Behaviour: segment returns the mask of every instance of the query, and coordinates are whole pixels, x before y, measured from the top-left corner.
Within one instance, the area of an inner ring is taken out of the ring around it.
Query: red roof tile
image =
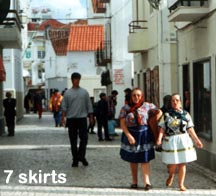
[[[49,26],[53,28],[58,28],[64,25],[65,25],[65,24],[58,21],[54,19],[48,19],[50,20],[46,20],[40,25],[38,30],[42,30],[41,31],[45,30],[46,26]]]
[[[28,26],[28,31],[34,31],[38,29],[39,25],[38,23],[28,23],[27,28]]]
[[[72,25],[70,29],[70,33],[69,38],[67,50],[70,51],[95,51],[100,48],[103,48],[104,46],[104,26],[102,25]]]

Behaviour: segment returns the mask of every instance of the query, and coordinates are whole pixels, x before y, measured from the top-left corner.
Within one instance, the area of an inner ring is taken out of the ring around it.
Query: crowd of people
[[[145,101],[143,91],[139,88],[131,89],[127,87],[124,91],[125,95],[125,100],[118,116],[122,131],[121,138],[120,155],[121,159],[128,162],[131,175],[131,188],[138,188],[138,169],[140,163],[143,180],[144,190],[148,191],[153,188],[150,177],[150,164],[151,160],[155,159],[155,150],[162,153],[162,162],[167,165],[168,177],[165,183],[167,187],[171,187],[176,173],[178,173],[178,183],[180,192],[186,190],[184,183],[186,172],[186,164],[197,159],[196,151],[193,144],[194,142],[198,148],[202,148],[203,146],[194,129],[194,125],[187,106],[186,109],[183,108],[181,98],[179,94],[166,95],[163,99],[163,106],[160,108],[152,103]],[[97,134],[99,142],[113,140],[112,136],[115,136],[116,110],[118,91],[113,90],[108,97],[105,92],[100,93],[98,102],[94,102],[94,98],[89,96],[88,91],[80,86],[81,74],[75,71],[71,76],[72,87],[64,90],[61,94],[57,88],[52,93],[49,102],[49,109],[53,114],[54,121],[56,127],[67,127],[71,147],[72,163],[71,167],[78,167],[80,161],[85,166],[89,165],[86,156],[86,151],[88,140],[88,133]],[[11,93],[7,91],[6,97],[3,101],[5,119],[8,130],[8,136],[14,136],[16,109],[16,99],[12,97]],[[38,112],[38,118],[42,118],[42,100],[46,99],[38,89],[34,98],[35,106]],[[25,96],[24,104],[27,114],[30,110],[28,102],[32,98],[30,92]],[[93,129],[97,123],[97,133]]]

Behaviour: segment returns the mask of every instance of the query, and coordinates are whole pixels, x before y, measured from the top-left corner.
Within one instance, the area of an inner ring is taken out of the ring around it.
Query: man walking
[[[16,106],[16,99],[14,98],[12,98],[12,96],[11,92],[6,92],[6,99],[3,100],[4,111],[4,115],[5,117],[6,123],[8,130],[8,136],[14,136],[15,128],[15,124],[16,108],[15,110]]]
[[[79,85],[81,77],[81,74],[75,72],[71,74],[72,88],[67,90],[64,95],[62,102],[62,110],[67,120],[66,124],[68,127],[69,136],[71,147],[72,156],[73,158],[72,167],[78,167],[78,161],[82,162],[84,166],[88,166],[88,162],[85,157],[86,153],[86,148],[88,140],[87,121],[88,114],[89,116],[90,123],[94,123],[93,115],[93,111],[92,104],[90,100],[89,94],[86,89],[83,88]],[[77,147],[78,136],[79,134],[79,147]]]

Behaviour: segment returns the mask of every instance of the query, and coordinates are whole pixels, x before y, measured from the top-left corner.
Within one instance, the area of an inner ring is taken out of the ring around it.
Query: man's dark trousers
[[[88,141],[87,122],[87,118],[69,118],[71,119],[67,119],[67,123],[68,127],[70,141],[71,147],[72,157],[73,155],[73,161],[78,162],[79,160],[83,160],[85,159],[87,143]],[[79,134],[79,141],[80,139],[79,148],[77,146],[78,136]]]

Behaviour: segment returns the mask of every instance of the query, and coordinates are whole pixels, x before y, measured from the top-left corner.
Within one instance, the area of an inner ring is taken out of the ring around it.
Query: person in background
[[[157,124],[155,128],[156,130],[157,128],[157,133],[155,135],[155,142],[157,141],[159,133],[158,125],[158,121],[159,123],[162,119],[162,122],[164,118],[164,114],[170,110],[171,108],[171,95],[165,95],[163,98],[163,104],[161,108],[160,107],[161,112],[157,118],[158,119],[154,119],[157,120]],[[162,150],[162,149],[161,145],[156,145],[155,150],[159,152],[163,151]],[[155,126],[155,121],[154,123],[153,121],[154,125],[151,126]],[[149,123],[151,123],[150,120]]]
[[[15,132],[15,124],[16,108],[16,99],[14,98],[12,98],[12,96],[11,92],[6,92],[6,98],[3,100],[4,114],[6,122],[6,125],[8,129],[8,136],[14,136]]]
[[[36,110],[38,113],[38,118],[41,119],[42,117],[43,107],[43,103],[42,101],[46,99],[44,94],[39,88],[36,92],[35,96],[34,97],[34,102],[36,109]]]
[[[152,109],[157,109],[155,105],[144,101],[144,94],[140,88],[134,88],[131,93],[131,100],[130,104],[126,104],[121,108],[119,116],[120,122],[120,126],[123,132],[122,134],[121,143],[120,155],[122,159],[130,163],[130,167],[132,178],[131,188],[138,188],[138,164],[141,164],[141,166],[143,177],[144,189],[147,190],[151,189],[152,187],[150,180],[150,161],[155,158],[154,143],[154,136],[149,127],[148,124],[149,111]]]
[[[115,127],[116,123],[115,118],[116,111],[117,99],[118,92],[117,90],[113,90],[107,100],[108,102],[108,129],[110,136],[115,137],[113,136],[118,136],[118,135],[115,131]]]
[[[161,110],[163,114],[170,110],[172,108],[171,105],[171,95],[165,95],[163,98],[163,104],[161,108],[159,109]]]
[[[188,112],[190,112],[190,91],[189,90],[185,90],[184,93],[184,109]]]
[[[89,121],[88,129],[88,133],[92,134],[96,134],[94,131],[95,123],[95,119],[93,124],[92,125]],[[96,103],[95,105],[94,101],[94,97],[90,97],[92,103],[93,111],[93,117],[95,118]]]
[[[125,95],[125,104],[129,104],[131,96],[131,89],[130,88],[126,88],[124,91]]]
[[[53,116],[55,121],[55,125],[56,127],[61,126],[62,126],[62,118],[60,117],[62,117],[61,113],[62,115],[61,108],[60,109],[61,105],[61,104],[63,97],[60,93],[58,89],[55,89],[54,92],[51,97],[49,103],[49,107],[50,111],[54,112],[53,113]]]
[[[62,107],[62,111],[66,117],[67,121],[66,123],[68,128],[69,136],[71,147],[71,151],[73,159],[72,166],[73,167],[78,167],[79,160],[84,166],[88,166],[89,163],[86,159],[86,149],[88,141],[87,121],[87,117],[89,116],[89,120],[92,125],[94,123],[92,103],[91,103],[88,91],[80,86],[81,74],[76,72],[75,72],[71,74],[72,88],[68,89],[64,94],[61,106]],[[79,135],[79,148],[77,147],[78,137]]]
[[[117,100],[118,91],[114,90],[110,93],[112,94],[108,97],[108,120],[115,119],[116,110]]]
[[[25,96],[24,99],[24,107],[26,111],[26,113],[27,115],[30,111],[30,103],[29,103],[31,100],[31,95],[29,91]]]
[[[178,170],[178,182],[180,191],[186,191],[186,186],[185,188],[184,183],[186,172],[186,164],[190,162],[195,161],[197,158],[196,152],[193,144],[193,140],[198,148],[202,148],[203,144],[202,143],[197,136],[194,129],[194,125],[192,119],[190,115],[187,111],[182,109],[181,99],[179,94],[176,93],[171,96],[171,104],[172,108],[164,114],[164,120],[159,122],[160,131],[158,136],[157,145],[162,145],[162,161],[169,166],[168,167],[169,176],[166,181],[166,186],[169,187],[172,185],[176,171]]]
[[[108,105],[106,95],[105,93],[100,93],[100,99],[97,104],[96,111],[96,116],[98,129],[97,134],[98,132],[98,141],[104,141],[104,137],[105,137],[105,141],[111,141],[113,140],[109,137],[108,124]],[[104,129],[104,136],[103,138],[102,130],[102,126]]]
[[[67,89],[66,87],[63,91],[62,89],[61,95],[64,96],[64,94],[67,90]]]

